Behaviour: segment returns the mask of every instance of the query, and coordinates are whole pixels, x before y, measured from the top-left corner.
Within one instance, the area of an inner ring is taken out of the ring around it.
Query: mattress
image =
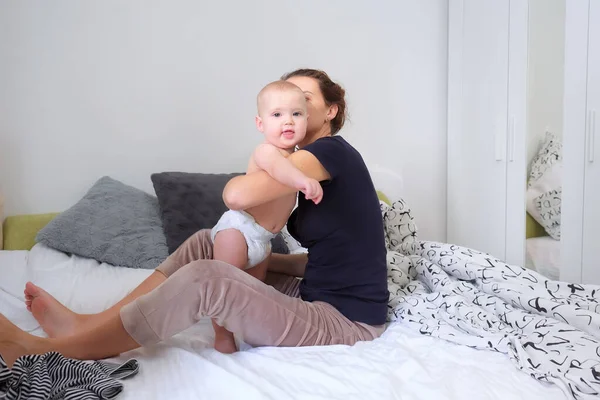
[[[548,236],[531,238],[526,240],[526,266],[553,280],[559,280],[560,270],[560,261],[561,263],[560,250],[561,244],[559,240],[556,240]]]
[[[291,348],[252,348],[242,343],[241,351],[232,355],[223,355],[212,349],[212,334],[209,320],[203,320],[193,327],[158,345],[125,353],[116,359],[122,362],[133,357],[140,362],[140,371],[136,376],[123,381],[124,389],[118,399],[270,399],[466,399],[564,399],[564,395],[557,386],[541,383],[515,368],[506,356],[495,352],[477,350],[416,333],[399,323],[391,324],[381,338],[371,342],[362,342],[352,346],[334,346]],[[28,279],[44,288],[71,309],[81,313],[97,312],[107,308],[124,296],[152,272],[121,268],[61,253],[38,244],[30,251],[0,251],[0,311],[23,329],[40,336],[45,335],[23,305],[23,288]]]

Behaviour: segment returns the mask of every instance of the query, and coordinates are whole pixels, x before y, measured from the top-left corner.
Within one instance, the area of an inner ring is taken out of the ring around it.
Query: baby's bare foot
[[[212,322],[215,333],[215,342],[214,346],[216,350],[222,353],[226,354],[230,354],[234,353],[238,351],[235,341],[234,334],[230,332],[223,327],[217,325],[214,319]]]
[[[238,351],[233,335],[229,336],[225,335],[215,335],[215,342],[214,346],[216,350],[222,353],[227,354],[232,354]]]
[[[52,338],[69,336],[75,333],[83,324],[85,320],[84,316],[74,313],[63,305],[46,291],[30,282],[27,282],[25,289],[25,301],[28,309],[33,315],[47,335]]]

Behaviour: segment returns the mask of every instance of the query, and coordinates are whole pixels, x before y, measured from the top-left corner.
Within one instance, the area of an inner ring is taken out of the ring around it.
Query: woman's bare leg
[[[24,354],[43,354],[53,350],[69,358],[82,359],[100,359],[112,356],[143,346],[150,346],[167,339],[190,327],[204,317],[216,318],[219,324],[243,336],[245,341],[252,346],[307,346],[341,344],[352,345],[360,340],[371,340],[380,335],[384,327],[372,327],[350,321],[331,305],[319,302],[306,302],[298,298],[288,296],[233,266],[219,261],[200,260],[188,264],[178,270],[154,290],[124,306],[117,315],[90,330],[79,332],[69,337],[55,338],[41,338],[27,334],[0,315],[0,353],[9,365]]]
[[[128,295],[112,307],[98,314],[77,314],[70,310],[45,291],[32,283],[27,284],[25,290],[25,300],[28,309],[40,324],[49,337],[63,337],[72,335],[78,332],[87,330],[108,320],[117,315],[122,307],[141,296],[151,291],[163,282],[169,276],[181,267],[193,261],[204,259],[213,259],[213,248],[209,230],[201,230],[189,238],[171,255],[158,267],[156,271],[145,280]]]
[[[66,307],[44,290],[30,282],[26,283],[25,296],[27,308],[34,316],[48,336],[52,338],[71,336],[77,332],[88,330],[96,325],[100,325],[106,321],[119,314],[119,310],[125,305],[145,294],[151,291],[167,279],[161,272],[155,271],[130,293],[120,301],[105,311],[95,314],[79,314],[72,311]]]
[[[0,314],[0,353],[9,367],[21,356],[32,354],[44,354],[51,351],[56,351],[68,358],[87,360],[93,360],[107,358],[140,347],[125,330],[118,314],[104,321],[104,323],[89,331],[76,334],[69,337],[55,338],[42,338],[31,335],[21,330]]]

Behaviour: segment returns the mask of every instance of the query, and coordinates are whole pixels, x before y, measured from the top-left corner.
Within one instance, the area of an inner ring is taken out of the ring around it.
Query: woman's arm
[[[267,172],[261,170],[250,174],[238,176],[230,180],[225,187],[223,193],[223,199],[228,208],[232,210],[245,210],[274,200],[279,198],[296,192],[296,189],[285,185],[272,178]],[[320,181],[329,180],[330,176],[323,166],[313,154],[307,151],[299,150],[288,157],[288,160],[297,168],[308,177]]]
[[[296,277],[303,277],[308,259],[306,253],[298,254],[281,254],[273,253],[270,258],[268,266],[268,271],[279,273]]]

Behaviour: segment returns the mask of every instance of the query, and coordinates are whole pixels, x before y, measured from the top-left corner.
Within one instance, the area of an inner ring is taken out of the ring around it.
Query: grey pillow
[[[215,173],[162,172],[152,174],[151,179],[159,202],[163,228],[167,241],[169,253],[173,252],[189,237],[201,229],[211,229],[218,221],[227,208],[222,199],[222,193],[225,186],[230,179],[243,173]],[[287,254],[288,250],[282,237],[278,235],[272,242],[272,252]]]
[[[168,251],[160,217],[158,201],[154,196],[106,176],[96,182],[80,201],[56,217],[37,234],[36,241],[54,249],[118,266],[148,269],[156,268],[168,255]]]

